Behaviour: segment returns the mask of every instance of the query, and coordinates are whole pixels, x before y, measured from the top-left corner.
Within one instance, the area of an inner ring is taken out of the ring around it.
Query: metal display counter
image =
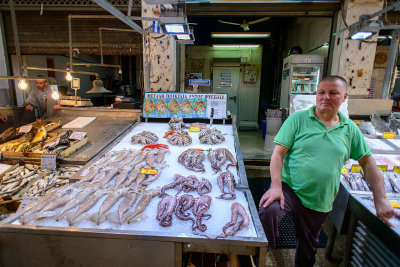
[[[375,215],[375,210],[372,206],[367,204],[365,198],[370,196],[355,194],[354,193],[350,195],[348,205],[351,215],[344,259],[344,266],[400,266],[400,225],[392,228],[387,225],[379,218]]]
[[[141,113],[136,110],[108,109],[100,108],[62,108],[58,115],[49,119],[56,120],[61,120],[62,124],[64,125],[78,117],[97,117],[94,121],[82,129],[76,129],[60,128],[53,131],[55,133],[59,133],[70,130],[86,132],[89,139],[89,144],[86,145],[66,158],[61,159],[61,163],[72,164],[78,164],[82,165],[86,163],[98,154],[132,126],[136,122],[138,114]],[[35,159],[31,158],[22,158],[24,160],[31,160],[40,162],[40,158]],[[5,160],[17,160],[21,158],[6,157]]]
[[[16,224],[19,218],[33,208],[35,204],[18,214],[3,221],[0,227],[0,248],[1,266],[51,266],[58,265],[79,266],[83,265],[98,266],[104,266],[108,265],[119,266],[133,265],[138,266],[182,266],[184,253],[195,252],[246,255],[256,256],[258,260],[258,266],[266,266],[267,240],[258,216],[258,211],[249,189],[237,135],[236,128],[233,133],[238,164],[238,173],[240,182],[235,189],[243,193],[248,205],[249,216],[254,228],[255,236],[230,236],[223,239],[210,239],[188,232],[173,233],[166,231],[154,231],[106,229],[22,225]],[[87,168],[101,156],[112,149],[118,142],[127,137],[128,130],[98,155],[85,165],[81,172]],[[227,223],[231,218],[226,218]]]
[[[326,258],[331,258],[334,243],[337,233],[347,234],[347,238],[343,266],[400,266],[400,224],[393,228],[391,228],[378,217],[372,204],[367,202],[367,198],[372,198],[372,192],[353,191],[341,180],[339,192],[329,216],[332,223],[325,253]],[[400,201],[400,194],[387,193],[388,199]]]

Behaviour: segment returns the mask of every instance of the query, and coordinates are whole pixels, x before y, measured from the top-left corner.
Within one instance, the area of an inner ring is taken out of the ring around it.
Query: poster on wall
[[[219,88],[227,88],[232,87],[232,71],[230,70],[222,70],[224,71],[220,71],[219,78]]]
[[[170,118],[174,116],[177,116],[185,118],[201,118],[203,119],[210,118],[212,108],[214,111],[214,119],[225,119],[227,112],[227,94],[199,93],[145,93],[143,109],[143,118]]]

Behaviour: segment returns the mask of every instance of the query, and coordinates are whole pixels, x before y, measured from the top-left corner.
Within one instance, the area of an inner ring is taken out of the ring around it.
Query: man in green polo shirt
[[[394,211],[387,199],[384,188],[383,177],[374,160],[367,144],[362,134],[356,125],[339,111],[339,107],[347,98],[347,81],[339,76],[324,77],[318,86],[316,96],[316,105],[307,110],[294,113],[283,124],[274,141],[276,144],[271,159],[270,167],[271,177],[271,186],[262,197],[260,203],[259,213],[269,244],[269,250],[274,248],[279,235],[278,226],[283,217],[290,211],[293,212],[297,244],[295,260],[296,266],[313,266],[315,262],[315,256],[319,233],[337,195],[340,183],[340,172],[343,165],[349,158],[359,161],[374,195],[374,201],[377,214],[381,219],[391,226],[389,219],[394,215]]]

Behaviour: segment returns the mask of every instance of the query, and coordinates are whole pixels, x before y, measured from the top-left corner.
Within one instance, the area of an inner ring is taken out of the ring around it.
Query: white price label
[[[44,169],[56,169],[56,155],[42,155],[41,158],[41,168]]]
[[[69,138],[69,139],[74,140],[81,140],[85,138],[87,133],[85,132],[73,132]]]
[[[26,133],[30,132],[33,126],[31,125],[25,125],[27,126],[23,126],[19,129],[19,133]]]

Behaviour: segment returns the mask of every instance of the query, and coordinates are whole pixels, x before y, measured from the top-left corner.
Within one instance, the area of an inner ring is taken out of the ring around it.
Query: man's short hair
[[[322,79],[321,82],[327,81],[328,82],[333,82],[340,81],[342,82],[344,86],[345,92],[347,92],[348,86],[347,81],[343,77],[335,75],[331,75],[333,76],[327,76]]]
[[[42,75],[38,75],[36,76],[37,80],[42,80],[46,82],[47,82],[47,79]]]

